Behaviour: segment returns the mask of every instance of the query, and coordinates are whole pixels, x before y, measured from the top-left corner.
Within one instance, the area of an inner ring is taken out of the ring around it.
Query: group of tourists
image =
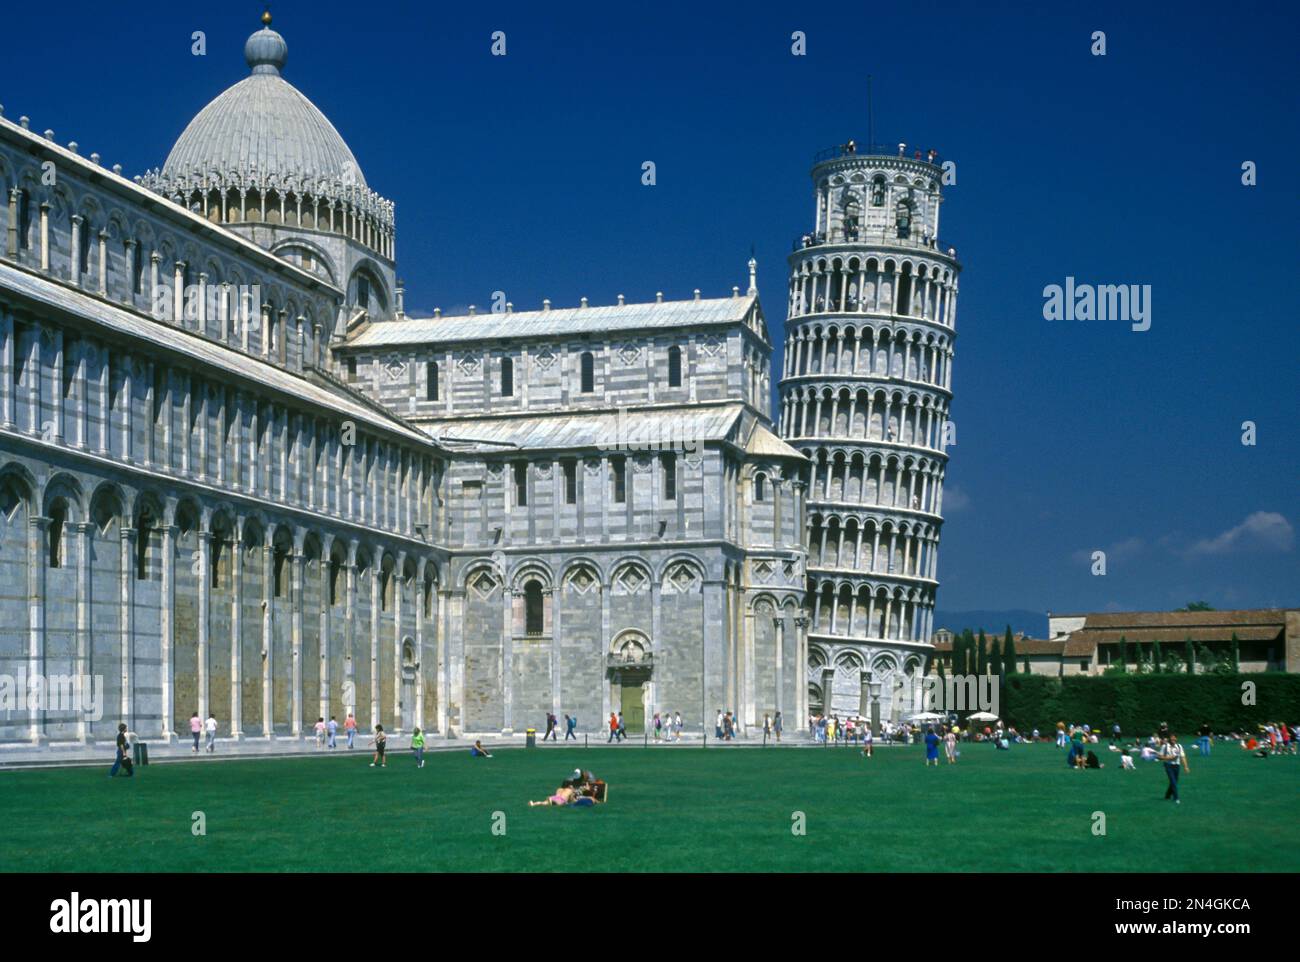
[[[652,737],[656,743],[663,741],[667,743],[680,742],[682,733],[683,721],[680,712],[673,713],[666,711],[654,713],[652,723]]]
[[[559,722],[557,716],[551,712],[547,712],[546,719],[546,728],[543,740],[560,741],[558,736]],[[576,740],[577,717],[565,713],[564,717],[565,733],[564,741]]]

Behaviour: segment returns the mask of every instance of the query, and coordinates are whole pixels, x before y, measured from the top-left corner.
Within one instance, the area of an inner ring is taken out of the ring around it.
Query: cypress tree
[[[1185,653],[1187,664],[1187,674],[1195,674],[1196,664],[1194,648],[1190,635],[1185,640]]]
[[[975,665],[975,641],[974,636],[971,630],[968,628],[963,631],[962,639],[963,655],[961,671],[962,674],[970,674],[974,673]]]
[[[1012,674],[1016,673],[1016,652],[1012,633],[1009,623],[1005,632],[1002,649],[1002,661],[1006,672]]]
[[[1231,638],[1231,655],[1233,671],[1236,673],[1240,673],[1239,641],[1235,632],[1233,632]]]
[[[1031,674],[1030,662],[1028,655],[1025,655],[1023,663],[1023,671],[1026,675]]]
[[[1152,643],[1153,652],[1154,668],[1155,673],[1162,673],[1163,670],[1161,660],[1161,655],[1160,644],[1157,640]]]
[[[1002,677],[1004,673],[1003,660],[999,646],[998,639],[993,638],[990,645],[989,660],[989,673],[994,676]]]
[[[978,635],[977,671],[980,675],[984,675],[987,671],[989,664],[987,646],[987,640],[983,629],[981,628]]]
[[[1128,654],[1126,637],[1122,635],[1119,641],[1119,662],[1126,672],[1127,670]]]

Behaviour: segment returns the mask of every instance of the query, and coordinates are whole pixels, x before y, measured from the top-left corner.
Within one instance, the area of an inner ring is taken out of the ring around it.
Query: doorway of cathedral
[[[639,734],[644,732],[644,690],[641,680],[623,677],[621,687],[621,702],[623,717],[626,730],[629,734]]]
[[[645,634],[634,629],[629,629],[618,634],[611,645],[607,663],[610,700],[618,705],[611,710],[622,712],[626,731],[631,735],[645,732],[645,712],[646,692],[652,680],[653,658],[651,642]]]

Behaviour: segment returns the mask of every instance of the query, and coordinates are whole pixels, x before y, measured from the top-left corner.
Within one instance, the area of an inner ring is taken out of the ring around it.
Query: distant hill
[[[934,617],[934,628],[947,628],[958,633],[966,627],[975,632],[982,628],[988,633],[1002,634],[1009,623],[1013,632],[1021,631],[1031,638],[1047,639],[1048,621],[1045,613],[1027,610],[983,610],[951,611],[937,610]]]

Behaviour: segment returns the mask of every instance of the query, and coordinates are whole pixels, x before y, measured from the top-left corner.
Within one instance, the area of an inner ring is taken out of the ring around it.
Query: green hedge
[[[1059,677],[1016,674],[1007,676],[1001,690],[1001,714],[1008,724],[1025,733],[1037,727],[1044,735],[1054,730],[1057,722],[1088,724],[1106,733],[1117,720],[1127,735],[1150,733],[1164,720],[1177,733],[1191,733],[1207,721],[1216,732],[1250,729],[1267,721],[1284,720],[1294,724],[1300,716],[1300,675],[1280,673],[1255,674],[1139,674]],[[1254,705],[1243,705],[1243,685],[1247,682],[1255,684]]]

